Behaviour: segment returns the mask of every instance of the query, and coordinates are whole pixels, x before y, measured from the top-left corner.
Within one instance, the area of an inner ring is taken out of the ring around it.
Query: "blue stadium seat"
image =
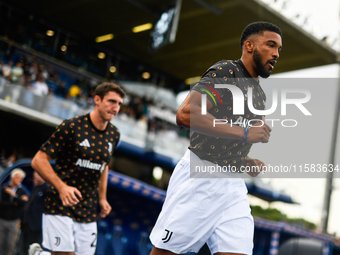
[[[113,253],[111,254],[116,255],[130,255],[129,251],[128,250],[128,241],[127,237],[123,236],[123,230],[122,226],[114,226],[112,234],[111,243],[111,245]]]
[[[108,255],[108,248],[111,237],[112,237],[110,233],[109,234],[109,230],[108,223],[104,220],[102,220],[97,223],[98,232],[97,236],[96,255]]]
[[[137,254],[140,255],[149,255],[153,246],[150,241],[149,238],[149,234],[146,232],[141,232],[140,235],[139,239],[136,246]]]

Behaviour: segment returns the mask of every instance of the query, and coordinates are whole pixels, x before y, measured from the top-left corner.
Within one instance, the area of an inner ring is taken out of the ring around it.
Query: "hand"
[[[76,188],[65,184],[65,185],[61,187],[58,191],[59,191],[59,195],[61,200],[63,204],[63,206],[72,206],[77,204],[78,202],[79,204],[79,199],[77,198],[82,198],[81,192]]]
[[[262,169],[265,164],[261,161],[257,159],[252,159],[248,157],[247,157],[246,161],[249,171],[247,171],[247,175],[248,174],[253,177],[255,177],[260,173]],[[257,168],[252,168],[252,166],[254,166]]]
[[[262,122],[259,122],[253,125],[248,131],[247,139],[246,141],[250,143],[257,143],[259,142],[264,143],[268,143],[270,135],[271,129],[266,123],[265,125],[265,119],[266,118],[262,117],[263,124]]]
[[[17,195],[10,189],[12,188],[6,187],[5,190],[8,194],[14,197]]]
[[[111,210],[111,206],[110,205],[106,199],[103,199],[99,201],[99,204],[101,208],[100,216],[103,218],[104,218],[109,214]]]
[[[29,199],[27,195],[21,195],[20,198],[21,200],[28,201]]]

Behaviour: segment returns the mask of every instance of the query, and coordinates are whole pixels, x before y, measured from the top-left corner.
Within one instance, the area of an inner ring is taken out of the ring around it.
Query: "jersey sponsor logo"
[[[56,238],[56,242],[55,245],[58,246],[60,245],[61,239],[60,237],[54,237]]]
[[[91,147],[90,143],[89,143],[88,139],[86,139],[79,144],[79,145],[85,147]]]
[[[302,89],[283,89],[281,97],[281,115],[286,116],[286,109],[288,104],[293,104],[297,106],[303,114],[307,116],[312,114],[301,104],[307,103],[311,99],[311,95],[310,91]],[[230,84],[214,84],[214,88],[218,88],[227,89],[231,92],[233,99],[233,115],[244,115],[245,109],[244,111],[245,106],[244,99],[245,96],[240,88]],[[275,112],[277,108],[278,102],[278,96],[277,90],[273,89],[273,100],[271,108],[265,110],[257,109],[253,104],[253,88],[249,86],[247,94],[248,94],[247,99],[248,98],[247,102],[250,112],[256,115],[269,115]],[[206,115],[207,113],[206,94],[202,94],[201,99],[201,114]],[[305,98],[293,99],[287,98],[287,93],[301,93],[305,95]],[[201,89],[210,95],[214,101],[216,107],[217,104],[210,92],[204,89]],[[262,102],[265,101],[261,93],[257,94],[262,98]],[[212,86],[210,89],[213,90]]]
[[[81,167],[90,169],[95,170],[100,170],[101,173],[104,169],[106,165],[106,163],[100,164],[91,162],[90,160],[82,159],[77,159],[77,161],[75,165]]]
[[[169,230],[165,229],[166,233],[166,235],[163,239],[162,237],[163,243],[167,243],[169,240],[170,242],[170,240],[172,236],[173,232],[172,232]]]
[[[109,142],[108,145],[109,146],[108,149],[109,153],[113,152],[112,151],[113,146],[112,143]]]

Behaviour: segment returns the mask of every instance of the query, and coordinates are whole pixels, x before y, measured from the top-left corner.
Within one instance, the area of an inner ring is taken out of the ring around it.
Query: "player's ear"
[[[101,100],[100,96],[96,95],[94,97],[94,101],[95,105],[99,104],[102,100]]]
[[[252,53],[254,49],[254,42],[253,42],[250,40],[246,40],[244,43],[244,50],[249,53]]]

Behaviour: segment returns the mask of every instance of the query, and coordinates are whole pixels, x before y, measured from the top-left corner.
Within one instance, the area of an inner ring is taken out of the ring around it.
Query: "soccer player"
[[[98,200],[101,210],[99,215],[104,218],[110,213],[111,209],[106,197],[108,173],[108,164],[120,137],[118,129],[110,122],[119,112],[125,93],[118,85],[110,83],[103,83],[96,87],[94,99],[95,107],[93,111],[88,114],[63,121],[54,133],[42,146],[32,160],[32,167],[51,185],[46,192],[45,205],[43,217],[43,246],[51,251],[51,254],[66,255],[93,255],[96,249],[97,231],[96,219],[98,218],[97,211]],[[37,243],[30,247],[30,254],[45,254]],[[56,161],[55,169],[54,171],[49,162],[53,157]]]
[[[154,246],[150,254],[157,255],[184,254],[189,251],[196,252],[207,242],[212,254],[226,255],[239,254],[252,254],[254,225],[250,210],[245,183],[239,172],[247,166],[256,166],[259,170],[265,165],[262,161],[248,157],[249,151],[253,143],[268,143],[271,130],[269,126],[264,123],[264,116],[258,116],[249,109],[247,101],[252,100],[252,108],[263,111],[266,99],[265,95],[259,83],[259,76],[265,78],[269,77],[279,57],[279,53],[282,47],[281,32],[276,25],[265,22],[256,22],[250,24],[243,30],[240,41],[242,52],[241,58],[235,61],[221,60],[209,68],[203,75],[199,83],[194,86],[189,95],[184,101],[177,112],[177,124],[189,128],[192,132],[190,146],[186,153],[176,166],[170,180],[166,199],[156,223],[150,235],[150,239]],[[230,178],[189,178],[193,176],[210,177],[201,173],[195,173],[196,166],[216,167],[214,169],[230,169],[235,170],[224,174]],[[240,98],[245,114],[233,114],[234,100],[239,102]],[[229,89],[218,86],[214,84],[231,85]],[[256,176],[260,171],[248,172],[252,176]],[[247,91],[252,90],[251,98],[247,97]],[[207,99],[205,104],[203,98]]]

